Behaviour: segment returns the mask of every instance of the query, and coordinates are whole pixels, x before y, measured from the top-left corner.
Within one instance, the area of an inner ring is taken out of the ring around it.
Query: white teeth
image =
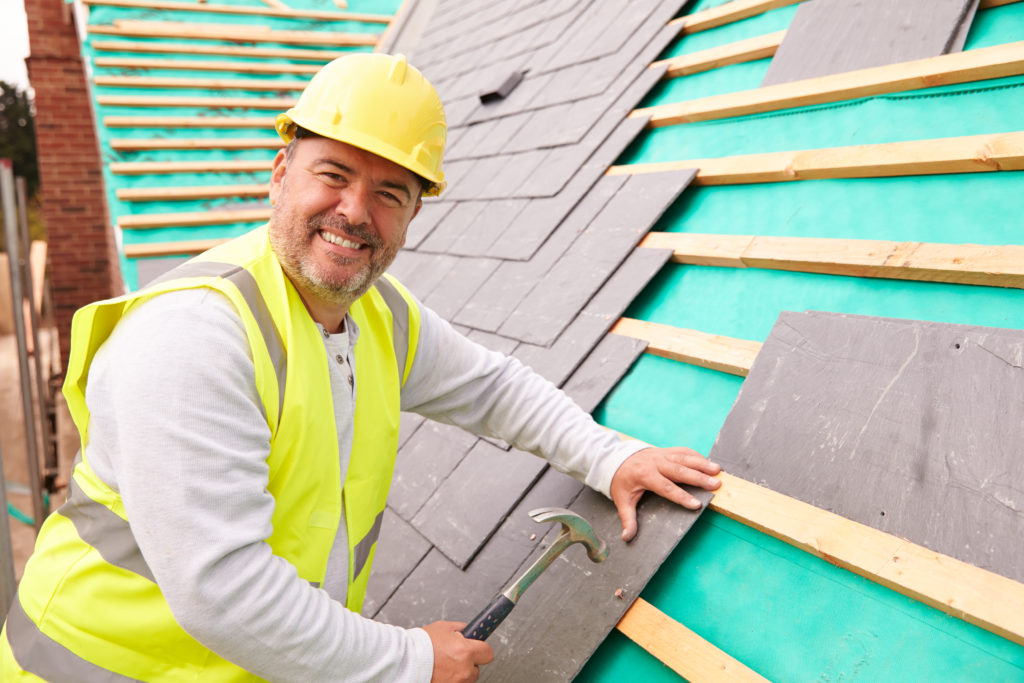
[[[333,244],[352,249],[360,249],[364,245],[350,241],[325,231],[320,231],[320,235],[327,241]]]

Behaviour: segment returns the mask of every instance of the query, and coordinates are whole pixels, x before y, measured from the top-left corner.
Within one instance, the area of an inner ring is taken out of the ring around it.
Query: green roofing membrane
[[[774,681],[1024,681],[1024,648],[713,512],[704,512],[641,596],[744,664]],[[1022,244],[1019,199],[1024,187],[1024,171],[689,187],[654,227],[669,232],[988,244]],[[781,311],[817,310],[995,327],[1024,328],[1024,291],[1018,289],[827,275],[752,268],[729,268],[668,264],[625,312],[625,316],[737,338],[764,341]],[[618,162],[626,164],[995,133],[1024,130],[1024,77],[1011,77],[715,121],[678,125],[646,131]],[[662,446],[686,445],[708,454],[743,382],[742,378],[646,354],[597,408],[595,418],[608,427]],[[617,632],[612,634],[579,676],[582,681],[678,681],[680,677]],[[646,106],[757,88],[770,60],[759,60],[665,81],[647,97]],[[786,28],[796,6],[679,39],[668,51],[678,55]],[[1024,2],[978,12],[966,49],[977,49],[1024,39]]]

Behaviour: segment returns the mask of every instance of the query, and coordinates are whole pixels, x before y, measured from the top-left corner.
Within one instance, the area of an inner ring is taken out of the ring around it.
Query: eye
[[[401,206],[401,199],[394,194],[388,191],[379,191],[378,195],[382,198],[385,203],[391,206]]]

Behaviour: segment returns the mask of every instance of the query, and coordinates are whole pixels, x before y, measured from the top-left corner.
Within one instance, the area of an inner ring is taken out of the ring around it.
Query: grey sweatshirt
[[[270,435],[255,386],[253,362],[242,322],[225,296],[210,289],[167,293],[131,310],[98,351],[90,370],[85,398],[92,417],[86,458],[97,475],[122,496],[129,523],[146,561],[179,624],[206,647],[251,672],[271,681],[430,681],[433,662],[431,642],[423,629],[404,629],[372,621],[346,609],[347,543],[344,519],[335,540],[322,589],[301,580],[292,564],[272,554],[268,544],[274,500],[267,490]],[[647,444],[623,441],[600,427],[556,388],[517,361],[468,341],[422,304],[422,326],[414,363],[401,394],[401,408],[481,434],[502,438],[519,448],[543,456],[553,465],[607,495],[612,477],[622,461]],[[359,331],[348,316],[344,332],[329,335],[321,328],[328,359],[344,482],[351,445],[357,378],[352,377],[353,350]]]

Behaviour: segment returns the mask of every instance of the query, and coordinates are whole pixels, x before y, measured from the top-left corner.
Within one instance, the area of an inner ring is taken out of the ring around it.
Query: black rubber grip
[[[512,610],[515,604],[503,595],[499,595],[490,605],[473,619],[462,631],[462,635],[469,639],[486,640],[490,635]]]

